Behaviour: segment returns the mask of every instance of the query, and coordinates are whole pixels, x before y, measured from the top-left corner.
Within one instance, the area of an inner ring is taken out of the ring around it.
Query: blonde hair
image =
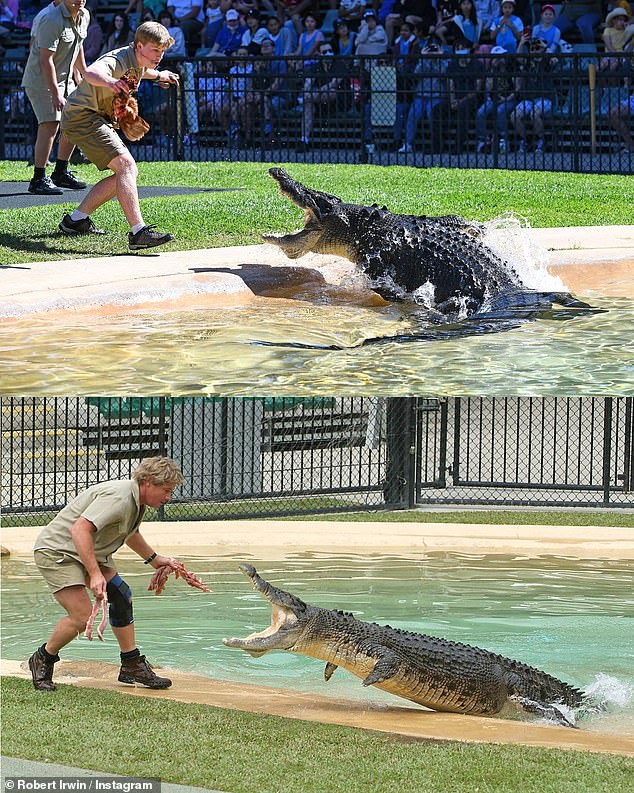
[[[168,30],[161,23],[154,21],[148,21],[140,25],[136,30],[134,40],[135,46],[137,43],[146,44],[154,44],[161,47],[166,50],[173,46],[176,41],[170,35]]]
[[[183,483],[184,478],[180,469],[176,462],[170,458],[161,456],[156,456],[144,459],[137,467],[133,473],[133,479],[138,483],[147,482],[158,486],[167,484],[176,487]]]

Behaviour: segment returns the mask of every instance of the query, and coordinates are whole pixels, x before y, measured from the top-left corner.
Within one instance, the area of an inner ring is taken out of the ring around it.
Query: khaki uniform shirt
[[[81,84],[68,99],[64,109],[64,116],[67,120],[71,120],[75,114],[81,111],[90,110],[112,121],[112,101],[115,95],[112,89],[104,87],[91,85],[87,80],[83,80]],[[126,46],[110,52],[98,58],[95,64],[106,65],[112,77],[118,79],[132,75],[137,81],[137,85],[147,69],[138,65],[134,48],[134,42]]]
[[[137,531],[146,508],[140,506],[139,486],[135,480],[113,480],[99,483],[88,488],[73,499],[58,514],[39,534],[34,545],[34,550],[51,550],[63,553],[75,559],[81,563],[81,559],[70,533],[70,529],[79,518],[83,517],[95,525],[97,531],[93,534],[95,554],[98,564],[113,567],[112,554],[121,547],[129,536]]]
[[[90,15],[86,8],[82,9],[74,21],[70,13],[63,2],[58,7],[48,6],[37,20],[37,24],[31,38],[31,46],[21,85],[33,91],[46,92],[49,88],[42,73],[40,55],[42,49],[54,51],[53,60],[58,86],[64,89],[65,96],[77,88],[73,76],[73,68],[88,30]]]

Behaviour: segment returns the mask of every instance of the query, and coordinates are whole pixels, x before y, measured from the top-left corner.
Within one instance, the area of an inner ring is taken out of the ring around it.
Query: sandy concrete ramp
[[[102,662],[61,661],[56,667],[55,681],[62,683],[117,692],[124,694],[206,705],[351,727],[387,733],[412,739],[457,741],[475,743],[518,744],[554,748],[591,751],[634,756],[634,738],[599,733],[547,725],[480,717],[431,712],[416,707],[378,706],[374,709],[361,702],[322,697],[314,694],[218,680],[172,670],[162,670],[173,679],[173,688],[162,691],[153,691],[146,688],[122,685],[116,681],[118,667]],[[1,660],[0,675],[31,679],[25,662]]]
[[[268,559],[283,559],[290,553],[306,551],[329,553],[395,553],[462,552],[492,554],[557,555],[580,558],[634,559],[634,528],[616,527],[464,524],[420,522],[235,520],[231,521],[187,521],[185,530],[182,522],[145,522],[140,529],[147,541],[163,554],[200,557],[221,554],[246,554]],[[9,555],[31,557],[34,542],[41,529],[37,527],[2,527],[2,546]],[[139,558],[124,545],[117,553],[117,558]]]
[[[174,308],[181,302],[204,299],[208,307],[249,303],[259,296],[288,298],[312,288],[319,294],[328,294],[329,287],[341,285],[355,269],[350,263],[337,258],[310,254],[292,262],[275,245],[251,245],[202,250],[155,252],[107,257],[38,262],[8,267],[3,272],[3,304],[0,308],[0,319],[41,311],[96,310],[114,306],[144,306],[159,303]],[[629,226],[528,229],[526,233],[530,241],[550,251],[550,272],[560,277],[570,291],[583,294],[593,290],[612,296],[634,296],[634,228]],[[367,289],[355,288],[346,296],[351,302],[366,303],[369,299]]]

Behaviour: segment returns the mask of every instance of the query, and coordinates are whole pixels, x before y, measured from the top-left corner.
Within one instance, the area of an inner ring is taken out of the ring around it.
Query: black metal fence
[[[2,399],[1,506],[4,524],[29,522],[59,510],[70,497],[99,480],[128,477],[140,458],[165,453],[178,461],[186,479],[158,519],[216,519],[407,507],[423,504],[460,504],[634,507],[633,398],[307,398],[6,398]]]
[[[628,174],[634,172],[634,152],[627,148],[627,131],[634,123],[634,52],[611,59],[597,53],[574,53],[538,59],[533,56],[471,56],[461,67],[456,56],[432,55],[395,59],[391,56],[317,59],[312,66],[292,58],[199,59],[171,64],[181,72],[181,89],[166,91],[143,81],[139,99],[142,113],[152,126],[146,138],[129,146],[138,160],[226,160],[398,164],[457,167],[526,169]],[[20,83],[22,64],[7,59],[0,64],[0,159],[25,159],[32,154],[34,120]],[[544,115],[544,127],[541,131],[539,115]]]

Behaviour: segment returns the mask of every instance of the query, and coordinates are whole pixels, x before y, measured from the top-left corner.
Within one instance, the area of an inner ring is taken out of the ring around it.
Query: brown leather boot
[[[52,680],[54,668],[54,664],[59,660],[59,656],[55,656],[53,662],[49,662],[38,648],[28,660],[28,665],[32,675],[33,684],[35,689],[41,691],[54,691],[56,687]]]
[[[130,659],[122,662],[118,678],[119,682],[134,684],[141,684],[153,689],[162,689],[169,688],[172,683],[171,679],[158,677],[154,672],[151,665],[147,661],[145,656],[137,656],[136,658]]]

